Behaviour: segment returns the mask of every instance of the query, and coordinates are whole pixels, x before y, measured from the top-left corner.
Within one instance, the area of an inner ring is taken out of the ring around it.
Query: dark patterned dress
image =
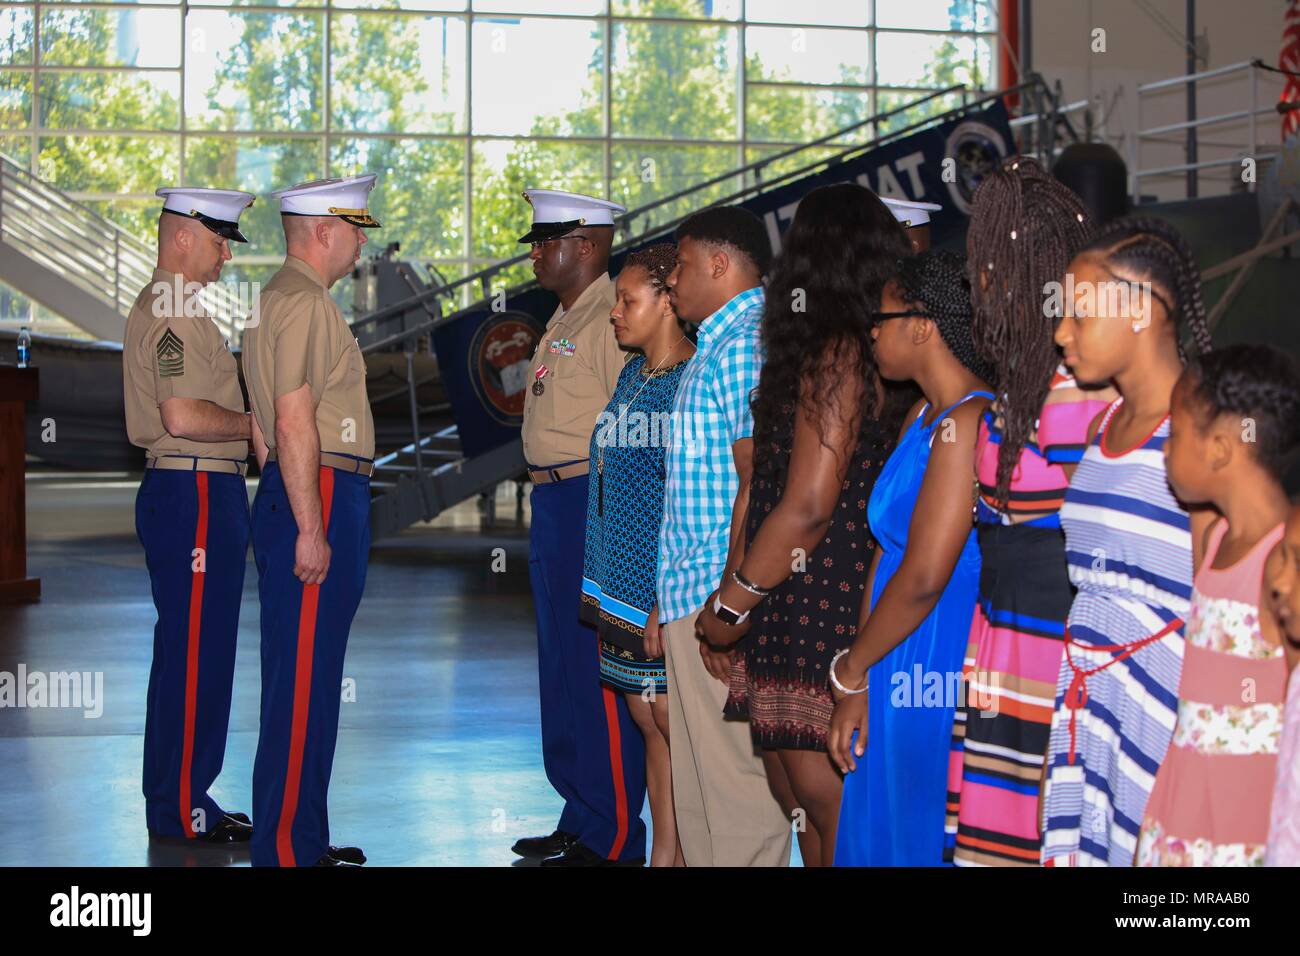
[[[803,561],[803,570],[797,570],[753,610],[751,629],[735,655],[724,716],[749,721],[754,744],[763,748],[824,751],[833,709],[828,673],[831,656],[854,641],[868,574],[876,545],[867,522],[867,505],[877,476],[895,442],[896,431],[876,419],[865,420],[830,525],[822,541]],[[747,548],[763,522],[782,497],[793,436],[793,409],[789,427],[773,448],[779,480],[764,479],[756,473],[752,482],[746,528]]]
[[[597,419],[590,448],[591,470],[583,577],[579,614],[583,621],[596,629],[599,641],[601,682],[620,692],[640,693],[652,686],[656,694],[667,692],[665,660],[644,657],[643,631],[655,603],[660,529],[663,519],[665,478],[664,455],[669,438],[669,425],[677,388],[689,359],[650,374],[643,355],[636,355],[626,362],[608,406]]]

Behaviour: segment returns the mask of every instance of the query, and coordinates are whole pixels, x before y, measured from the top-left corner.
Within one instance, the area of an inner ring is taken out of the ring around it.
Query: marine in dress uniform
[[[534,209],[532,227],[519,241],[531,244],[534,270],[540,284],[561,298],[530,363],[522,432],[523,449],[531,481],[530,576],[537,618],[543,763],[549,780],[565,802],[556,830],[550,836],[521,839],[512,848],[519,855],[543,859],[543,865],[643,864],[646,832],[640,816],[645,796],[645,744],[621,696],[599,683],[599,641],[579,619],[592,432],[615,389],[626,356],[614,336],[609,314],[615,302],[614,285],[607,272],[614,214],[626,211],[616,203],[563,191],[535,189],[523,193]]]
[[[152,836],[222,845],[249,841],[252,831],[247,815],[226,813],[208,793],[223,765],[231,701],[239,614],[249,538],[249,511],[245,485],[250,429],[234,356],[197,296],[203,285],[216,280],[230,255],[228,241],[246,242],[237,225],[241,212],[255,199],[250,193],[228,190],[166,187],[156,191],[165,201],[160,215],[158,266],[128,313],[123,346],[123,373],[126,426],[130,442],[146,449],[146,470],[136,498],[136,528],[145,552],[157,614],[144,734],[143,779],[147,829]]]
[[[939,204],[879,197],[902,226],[906,229],[914,251],[918,253],[928,250],[931,246],[930,227],[930,213],[942,210]]]
[[[367,238],[362,230],[380,225],[368,213],[367,200],[375,175],[304,183],[272,194],[279,201],[288,252],[284,265],[261,291],[259,322],[245,330],[242,359],[254,417],[253,440],[263,470],[252,512],[253,543],[259,578],[262,674],[261,723],[253,777],[254,815],[258,825],[252,843],[252,863],[264,866],[357,865],[366,859],[358,848],[329,845],[327,795],[336,741],[346,643],[364,586],[369,548],[370,476],[373,470],[374,428],[366,388],[365,363],[359,345],[329,293],[329,286],[351,271]]]

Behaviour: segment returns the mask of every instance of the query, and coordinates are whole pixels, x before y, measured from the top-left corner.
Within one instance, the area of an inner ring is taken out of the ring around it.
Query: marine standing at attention
[[[513,846],[514,853],[543,860],[548,867],[644,863],[645,828],[639,816],[645,796],[643,739],[620,696],[600,684],[598,642],[594,632],[579,621],[592,435],[597,419],[613,394],[627,354],[618,347],[609,315],[615,303],[614,285],[607,272],[613,237],[613,216],[626,210],[616,203],[567,192],[532,188],[523,194],[533,207],[532,229],[519,240],[531,244],[533,268],[539,284],[560,299],[529,366],[521,442],[533,487],[531,495],[530,574],[537,618],[543,761],[549,781],[565,802],[556,830],[550,836],[520,839]]]
[[[254,415],[252,435],[262,474],[251,517],[259,577],[262,674],[261,725],[253,776],[254,812],[259,824],[251,846],[254,866],[360,865],[366,858],[358,848],[329,845],[327,795],[337,734],[345,651],[350,627],[364,588],[369,547],[370,476],[373,471],[374,427],[366,389],[366,365],[358,343],[328,289],[353,268],[367,239],[362,229],[379,227],[365,207],[376,177],[372,174],[300,184],[271,194],[279,200],[287,252],[285,263],[261,292],[259,322],[245,331],[242,360]]]
[[[223,765],[230,709],[239,613],[249,535],[249,511],[244,479],[250,430],[234,356],[198,297],[204,285],[216,281],[230,256],[229,241],[247,242],[238,227],[239,216],[255,197],[232,189],[158,188],[164,203],[158,223],[158,266],[130,310],[122,343],[126,426],[130,442],[146,449],[146,469],[136,500],[136,529],[145,552],[157,614],[146,710],[143,777],[147,828],[151,836],[222,845],[247,842],[253,831],[246,814],[228,814],[207,794]]]

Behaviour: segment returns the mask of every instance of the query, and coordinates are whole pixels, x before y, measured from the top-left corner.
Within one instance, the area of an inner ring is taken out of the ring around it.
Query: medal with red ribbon
[[[535,380],[532,386],[533,395],[540,396],[545,392],[545,386],[543,380],[550,370],[547,366],[543,364],[535,371]]]

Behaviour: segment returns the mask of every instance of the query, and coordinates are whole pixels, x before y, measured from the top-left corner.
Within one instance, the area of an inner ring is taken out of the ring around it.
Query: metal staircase
[[[415,392],[419,384],[410,359],[437,328],[488,309],[498,274],[529,259],[525,253],[446,285],[428,289],[353,320],[352,327],[366,355],[401,350],[407,354],[411,441],[376,460],[371,518],[372,537],[379,539],[420,521],[430,520],[444,509],[478,494],[491,518],[491,491],[498,483],[525,475],[521,442],[516,439],[483,455],[467,457],[461,452],[456,426],[421,429],[421,414]],[[1059,105],[1059,96],[1037,75],[1019,86],[994,93],[973,93],[961,84],[923,95],[899,107],[879,113],[827,136],[787,149],[631,210],[617,219],[614,256],[669,232],[689,214],[707,206],[742,202],[756,194],[798,181],[828,167],[942,123],[971,108],[1011,94],[1019,94],[1033,125],[1032,150],[1048,159],[1056,153],[1059,137],[1078,138]],[[889,131],[826,155],[826,147],[860,128]],[[464,289],[475,290],[481,297],[466,308],[444,311],[446,304],[460,301]],[[943,97],[961,97],[962,106],[947,111],[929,112]],[[504,290],[507,300],[535,288],[536,282],[526,282]],[[736,185],[732,193],[718,198],[715,187],[729,183]]]
[[[382,432],[372,489],[371,529],[376,541],[476,495],[482,496],[490,520],[492,491],[500,482],[524,476],[524,461],[518,437],[484,454],[466,456],[446,402],[430,390],[437,368],[428,352],[434,330],[487,309],[502,271],[528,260],[523,254],[443,286],[432,287],[356,319],[352,324],[372,372],[386,364],[383,374],[398,379],[383,395],[371,394],[371,405],[385,407],[389,428]],[[107,342],[121,342],[124,320],[136,293],[150,278],[154,259],[152,247],[33,176],[11,160],[0,155],[0,279]],[[1056,95],[1038,75],[1016,87],[992,93],[973,92],[960,85],[924,94],[901,106],[868,117],[834,133],[779,152],[628,211],[617,223],[615,256],[669,232],[690,213],[710,205],[736,203],[814,175],[831,166],[942,123],[967,110],[1018,93],[1026,115],[1032,118],[1032,150],[1052,157],[1059,135],[1075,138]],[[237,342],[243,319],[234,295],[217,283],[204,290],[208,307],[227,338]],[[845,136],[865,128],[874,132],[866,141],[841,146]],[[537,284],[529,281],[504,290],[508,299],[527,292]],[[477,300],[465,308],[457,308],[471,289]],[[955,109],[937,109],[945,100],[962,102]],[[409,410],[409,432],[401,423]],[[399,407],[404,392],[407,409]]]
[[[0,153],[0,280],[60,315],[96,339],[121,343],[125,321],[134,299],[153,275],[156,249],[31,174],[8,157]],[[238,300],[225,287],[214,283],[205,288],[200,298],[228,340],[242,324]]]

